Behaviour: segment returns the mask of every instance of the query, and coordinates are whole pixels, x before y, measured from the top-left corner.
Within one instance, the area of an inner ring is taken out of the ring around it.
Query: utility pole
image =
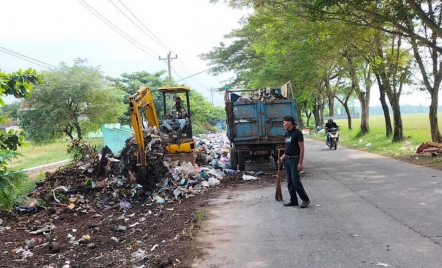
[[[213,88],[210,88],[211,94],[212,106],[214,104],[213,99]]]
[[[167,56],[167,58],[161,58],[159,55],[159,60],[167,60],[168,67],[169,81],[169,86],[172,86],[171,71],[171,60],[176,59],[178,59],[177,55],[173,58],[171,58],[171,52],[169,52]],[[171,99],[171,103],[173,103],[173,96],[171,93],[170,97]]]

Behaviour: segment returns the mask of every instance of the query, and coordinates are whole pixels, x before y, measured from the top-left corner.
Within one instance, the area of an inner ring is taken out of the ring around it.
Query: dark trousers
[[[290,158],[286,157],[284,160],[287,175],[288,189],[291,198],[290,200],[291,202],[298,203],[297,195],[295,194],[298,194],[301,200],[304,201],[309,201],[309,197],[308,197],[302,184],[300,179],[299,172],[297,169],[297,166],[299,162],[299,157],[294,158]]]

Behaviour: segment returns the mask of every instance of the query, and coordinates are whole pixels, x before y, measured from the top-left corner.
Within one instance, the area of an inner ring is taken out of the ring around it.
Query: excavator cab
[[[190,101],[189,97],[190,89],[189,87],[161,87],[157,89],[163,95],[163,113],[162,120],[160,120],[160,131],[162,132],[161,136],[167,145],[167,149],[170,154],[181,153],[187,153],[191,152],[196,148],[196,144],[193,138],[191,119]],[[176,99],[174,100],[173,107],[167,107],[166,102],[167,98],[182,93],[185,95],[185,103],[180,105],[183,107],[176,107],[177,105]]]

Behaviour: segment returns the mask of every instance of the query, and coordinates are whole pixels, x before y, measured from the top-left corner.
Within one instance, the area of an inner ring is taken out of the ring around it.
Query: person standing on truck
[[[176,97],[174,107],[173,105],[171,113],[167,113],[166,115],[167,119],[163,121],[163,125],[170,131],[172,131],[172,129],[171,125],[175,119],[178,121],[180,126],[180,131],[182,131],[185,126],[186,122],[187,113],[185,107],[182,105],[180,97]]]
[[[290,202],[284,204],[284,206],[298,206],[298,202],[297,193],[302,201],[300,208],[306,208],[311,203],[301,182],[299,172],[303,169],[304,149],[304,141],[302,132],[296,128],[295,118],[291,116],[285,116],[283,120],[283,126],[286,131],[285,138],[285,152],[278,160],[278,165],[285,164],[288,185],[288,189],[290,196]]]

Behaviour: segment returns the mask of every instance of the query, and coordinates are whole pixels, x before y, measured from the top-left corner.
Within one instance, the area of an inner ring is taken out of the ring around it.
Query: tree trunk
[[[303,129],[304,127],[304,125],[302,115],[302,107],[300,105],[296,105],[297,120],[298,126],[299,129]]]
[[[437,89],[430,91],[431,95],[431,102],[429,116],[431,129],[431,133],[432,141],[435,142],[441,143],[442,141],[441,134],[439,130],[437,113],[438,103],[438,93],[439,93]]]
[[[314,105],[313,109],[313,113],[315,121],[316,128],[318,126],[322,127],[320,119],[319,110],[319,105]]]
[[[397,142],[402,141],[404,140],[403,127],[400,110],[399,101],[393,101],[392,103],[391,101],[392,111],[393,111],[394,123],[393,142]]]
[[[74,138],[72,134],[73,128],[70,124],[68,124],[65,129],[65,133],[69,136],[72,141]]]
[[[332,117],[334,116],[334,96],[332,94],[328,93],[327,95],[329,107],[329,116]]]
[[[74,123],[74,125],[76,129],[77,134],[77,138],[80,139],[82,138],[82,134],[81,129],[79,123]]]
[[[361,106],[361,124],[360,128],[361,134],[362,135],[369,133],[369,106],[367,102],[367,98],[363,92],[361,92],[358,94],[358,98],[360,102]]]
[[[305,117],[306,115],[307,121],[306,126],[309,127],[310,122],[310,118],[312,113],[307,110],[303,111],[305,112]]]
[[[324,127],[325,123],[324,125],[324,102],[322,98],[321,101],[321,102],[319,106],[320,116],[320,126],[323,127]]]
[[[346,102],[342,103],[342,104],[346,112],[348,120],[348,129],[351,130],[352,128],[352,122],[351,113],[349,109],[348,104],[349,103]]]
[[[387,103],[386,100],[386,95],[384,86],[378,73],[375,73],[378,84],[380,93],[380,97],[379,100],[380,100],[384,115],[386,131],[386,137],[390,137],[392,134],[392,127],[391,120],[389,112],[389,108]]]

